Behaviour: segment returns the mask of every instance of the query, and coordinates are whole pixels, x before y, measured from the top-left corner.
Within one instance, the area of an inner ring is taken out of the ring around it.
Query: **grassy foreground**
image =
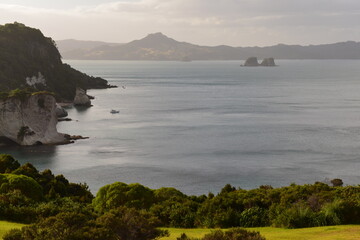
[[[19,228],[20,228],[26,225],[23,224],[15,223],[4,221],[0,221],[0,239],[2,239],[5,233],[9,231],[10,229]]]
[[[343,225],[341,226],[335,226],[319,227],[299,229],[287,229],[267,227],[259,228],[248,228],[248,230],[258,231],[268,240],[360,240],[360,225]],[[167,228],[170,233],[170,237],[161,238],[161,240],[174,240],[182,234],[180,233],[186,233],[190,237],[196,238],[200,238],[206,234],[211,232],[211,229],[183,229]]]
[[[287,229],[267,227],[259,228],[248,228],[249,230],[258,231],[269,240],[360,240],[360,225],[342,225],[340,226],[335,226],[319,227],[299,229]],[[200,238],[206,234],[211,232],[211,229],[188,229],[166,228],[170,233],[170,237],[161,238],[161,240],[174,240],[182,234],[180,233],[186,233],[190,237],[196,238]],[[16,228],[21,228],[24,224],[12,223],[13,222],[0,221],[0,240],[5,233],[11,229]]]

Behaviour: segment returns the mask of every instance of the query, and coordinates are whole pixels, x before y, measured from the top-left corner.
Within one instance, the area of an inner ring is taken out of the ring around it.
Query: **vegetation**
[[[21,166],[18,162],[9,155],[0,155],[0,220],[5,220],[32,224],[20,230],[15,230],[6,235],[5,239],[86,239],[91,235],[95,239],[154,239],[167,234],[156,227],[203,228],[261,227],[270,226],[289,228],[302,228],[346,224],[360,224],[360,186],[345,186],[333,183],[333,187],[319,181],[314,184],[299,185],[293,184],[289,186],[280,188],[273,188],[269,186],[261,186],[257,189],[247,190],[236,188],[228,184],[216,195],[212,194],[197,196],[188,196],[173,188],[150,189],[139,184],[127,184],[118,182],[101,187],[94,199],[86,184],[79,184],[71,183],[62,175],[55,176],[49,169],[39,172],[30,162]],[[245,232],[236,228],[225,233],[221,232],[216,232],[203,239],[263,239],[258,234]]]
[[[359,239],[360,231],[360,226],[348,225],[344,225],[340,226],[316,227],[312,228],[290,229],[269,227],[253,228],[247,230],[260,232],[260,234],[268,240],[336,240],[355,240]],[[205,236],[205,234],[211,233],[212,229],[187,229],[171,228],[167,228],[170,234],[168,237],[161,238],[161,240],[175,240],[180,239],[181,235],[185,233],[186,236],[191,239],[200,239]]]
[[[55,96],[55,93],[46,91],[37,91],[36,89],[28,87],[21,89],[19,88],[8,91],[6,91],[0,92],[0,100],[4,100],[12,98],[14,98],[18,99],[22,101],[25,101],[28,97],[36,95],[44,94],[51,95]]]
[[[173,188],[163,188],[152,190],[139,184],[116,183],[107,185],[100,189],[93,202],[93,207],[100,212],[105,212],[120,206],[125,206],[147,211],[160,219],[162,226],[190,228],[198,227],[215,228],[275,226],[289,228],[298,228],[344,224],[360,224],[360,186],[335,187],[318,182],[314,184],[300,185],[291,184],[291,186],[274,189],[270,186],[262,186],[257,189],[249,190],[237,189],[227,184],[218,195],[187,196]]]
[[[75,95],[76,87],[80,87],[85,89],[90,88],[104,88],[108,87],[106,80],[99,78],[90,77],[72,68],[68,65],[62,63],[61,57],[59,52],[55,45],[54,41],[50,38],[44,37],[40,30],[31,28],[16,22],[13,24],[6,24],[3,26],[0,25],[0,91],[8,91],[19,88],[22,89],[29,87],[27,80],[31,82],[31,86],[39,91],[47,90],[56,93],[58,97],[69,100],[73,100]],[[4,97],[4,93],[0,93],[0,99]],[[13,94],[19,94],[16,90]]]
[[[12,229],[20,229],[24,226],[26,225],[22,224],[16,223],[4,221],[0,221],[0,239],[2,239],[4,235]]]

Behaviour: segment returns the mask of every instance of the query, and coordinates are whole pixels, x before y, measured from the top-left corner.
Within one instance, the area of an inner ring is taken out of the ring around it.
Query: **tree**
[[[110,211],[106,213],[102,216],[98,218],[96,222],[101,225],[111,230],[111,232],[117,237],[114,239],[125,240],[149,240],[154,239],[165,236],[168,236],[168,232],[157,228],[159,223],[158,219],[151,216],[148,213],[142,212],[133,208],[120,207]]]
[[[265,238],[261,236],[259,232],[252,231],[248,231],[244,229],[240,228],[232,228],[225,232],[224,232],[220,230],[217,230],[209,234],[207,234],[201,239],[204,240],[265,240]]]
[[[10,155],[6,154],[0,154],[0,173],[9,173],[16,169],[20,167],[20,163],[16,160]]]
[[[71,212],[64,212],[66,213],[61,213],[55,216],[44,219],[35,224],[28,226],[24,227],[20,230],[14,230],[10,232],[4,236],[4,240],[74,240],[81,240],[85,239],[100,240],[115,240],[112,235],[110,231],[102,226],[96,224],[92,217],[81,213]]]
[[[343,186],[343,182],[342,179],[333,179],[334,180],[331,180],[332,185],[333,183],[333,187],[339,187]]]
[[[154,194],[152,190],[139,184],[127,184],[119,182],[115,182],[115,183],[107,185],[101,188],[98,192],[93,202],[94,209],[100,212],[104,212],[121,206],[132,207],[139,209],[148,209],[154,202]]]
[[[0,193],[8,193],[15,190],[19,190],[23,195],[33,200],[40,201],[43,197],[43,191],[41,186],[33,179],[29,177],[23,175],[7,174],[0,174]]]

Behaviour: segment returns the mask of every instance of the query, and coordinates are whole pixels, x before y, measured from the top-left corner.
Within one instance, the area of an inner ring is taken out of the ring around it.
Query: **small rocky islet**
[[[274,58],[270,57],[271,58],[264,58],[262,62],[260,64],[258,61],[257,57],[250,57],[245,61],[244,65],[240,65],[242,66],[249,67],[256,67],[261,66],[268,67],[272,67],[276,66]]]

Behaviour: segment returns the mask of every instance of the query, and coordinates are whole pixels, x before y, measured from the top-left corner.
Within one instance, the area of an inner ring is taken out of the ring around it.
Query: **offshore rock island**
[[[261,66],[268,67],[272,67],[276,66],[275,63],[274,58],[264,58],[262,62],[259,65],[258,59],[255,57],[249,57],[245,62],[245,64],[241,66],[250,67],[256,67]]]
[[[72,103],[80,90],[85,94],[87,89],[95,88],[102,89],[113,87],[109,85],[107,81],[101,78],[89,76],[74,69],[69,65],[62,63],[61,56],[53,40],[44,36],[40,30],[28,27],[23,24],[14,22],[14,24],[10,24],[0,25],[0,140],[7,142],[12,142],[21,145],[54,144],[58,144],[69,143],[72,138],[71,136],[57,132],[56,125],[59,117],[68,115],[56,102],[65,102]],[[90,107],[90,99],[88,102],[84,101],[79,103]]]

